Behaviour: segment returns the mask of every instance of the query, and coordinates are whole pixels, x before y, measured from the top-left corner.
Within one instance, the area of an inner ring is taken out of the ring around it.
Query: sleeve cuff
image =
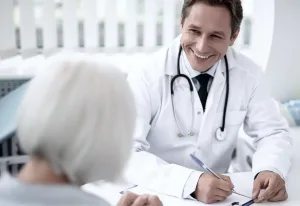
[[[270,171],[275,173],[281,176],[282,179],[285,180],[285,178],[279,170],[275,168],[269,167],[264,168],[258,169],[253,171],[253,179],[255,179],[257,175],[261,172],[266,171]]]
[[[187,199],[191,199],[195,200],[196,199],[191,196],[191,195],[194,191],[195,192],[197,185],[199,179],[202,174],[202,172],[197,171],[193,171],[190,175],[186,182],[186,183],[184,187],[183,194],[183,198]]]

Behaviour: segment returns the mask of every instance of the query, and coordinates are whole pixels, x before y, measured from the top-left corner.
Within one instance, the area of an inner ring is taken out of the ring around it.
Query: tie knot
[[[196,78],[200,84],[202,86],[206,87],[209,81],[209,80],[211,77],[209,74],[205,73],[203,74],[201,74],[196,77]]]

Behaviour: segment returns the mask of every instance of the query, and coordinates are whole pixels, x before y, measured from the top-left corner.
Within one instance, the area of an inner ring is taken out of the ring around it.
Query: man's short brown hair
[[[243,18],[243,10],[241,0],[184,0],[181,13],[182,21],[182,25],[189,14],[191,8],[194,4],[199,2],[212,6],[220,6],[226,8],[230,12],[231,16],[231,24],[232,34],[230,35],[234,35],[240,28],[241,23]]]

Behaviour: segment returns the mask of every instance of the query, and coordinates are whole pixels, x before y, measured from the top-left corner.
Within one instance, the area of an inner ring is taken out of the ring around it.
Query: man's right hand
[[[126,192],[121,198],[118,204],[116,205],[121,206],[162,206],[162,203],[157,196],[151,195],[138,195],[134,193],[128,192]]]
[[[228,176],[220,175],[224,180],[216,178],[216,177],[208,173],[203,173],[199,178],[195,193],[195,196],[197,200],[207,204],[215,203],[216,202],[225,200],[226,198],[232,194],[233,185],[230,178]]]

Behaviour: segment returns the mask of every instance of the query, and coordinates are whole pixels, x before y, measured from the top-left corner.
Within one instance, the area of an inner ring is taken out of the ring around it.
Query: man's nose
[[[196,48],[198,52],[205,52],[208,46],[208,41],[206,37],[204,36],[200,36],[202,37],[199,37],[197,41]]]

